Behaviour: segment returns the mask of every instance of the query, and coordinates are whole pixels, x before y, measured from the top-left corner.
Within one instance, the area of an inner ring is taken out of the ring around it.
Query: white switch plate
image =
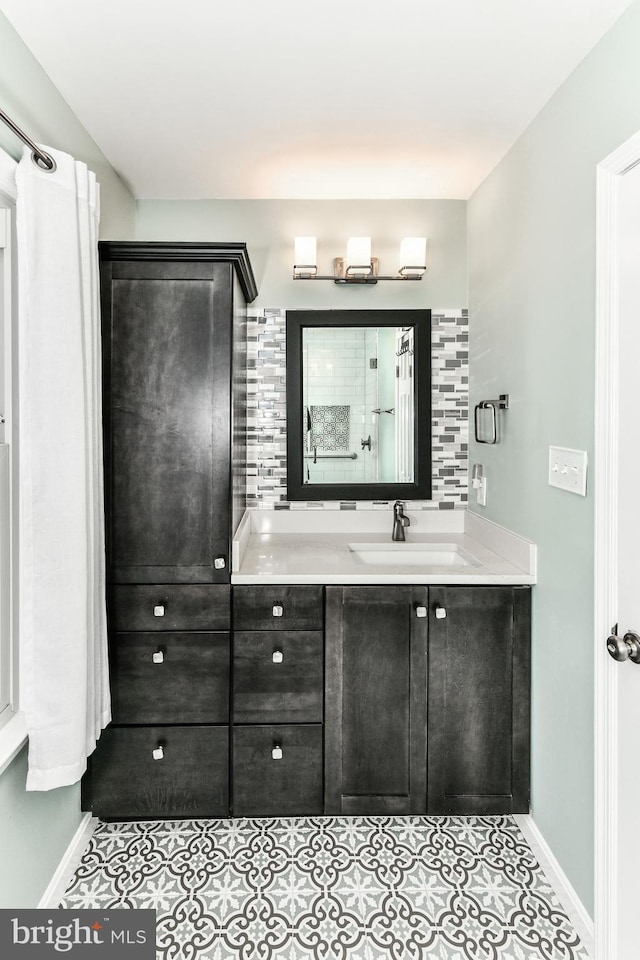
[[[582,496],[586,496],[587,464],[587,452],[568,448],[549,446],[549,485],[554,486]]]

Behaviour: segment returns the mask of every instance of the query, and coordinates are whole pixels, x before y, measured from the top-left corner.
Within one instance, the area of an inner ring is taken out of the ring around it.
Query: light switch
[[[587,452],[568,448],[549,446],[549,484],[556,487],[586,497],[587,463]]]

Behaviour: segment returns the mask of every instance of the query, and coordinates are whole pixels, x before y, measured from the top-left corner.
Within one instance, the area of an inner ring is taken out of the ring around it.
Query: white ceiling
[[[558,87],[628,5],[630,0],[398,0],[304,2],[300,0],[40,0],[0,0],[2,10],[137,198],[468,198]]]

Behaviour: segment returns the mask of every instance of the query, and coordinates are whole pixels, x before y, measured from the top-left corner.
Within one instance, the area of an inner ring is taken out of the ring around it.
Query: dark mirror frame
[[[286,312],[286,392],[287,414],[287,496],[289,501],[431,499],[432,489],[431,462],[431,309],[401,310],[352,310],[334,309],[330,310],[292,310]],[[303,385],[303,328],[308,327],[414,327],[414,371],[415,406],[414,421],[414,481],[410,483],[355,483],[351,484],[303,483],[303,413],[302,409]]]

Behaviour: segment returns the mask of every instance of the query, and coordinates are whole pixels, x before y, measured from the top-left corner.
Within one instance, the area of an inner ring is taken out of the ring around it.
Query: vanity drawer
[[[236,632],[234,637],[233,674],[233,719],[235,723],[305,723],[323,722],[323,635],[321,631],[265,631],[261,632]]]
[[[96,750],[89,759],[89,767],[82,784],[82,810],[92,810],[94,815],[109,819],[225,817],[229,814],[228,792],[229,726],[171,726],[125,727],[110,726],[102,733]],[[153,753],[162,747],[162,759],[155,759]]]
[[[260,586],[240,585],[233,588],[234,625],[236,630],[323,630],[323,587],[314,585],[278,585]]]
[[[237,727],[233,728],[233,816],[283,816],[314,815],[323,813],[322,770],[322,725],[268,725]]]
[[[230,585],[148,585],[117,585],[111,590],[110,625],[112,630],[125,631],[228,630],[230,626]]]
[[[151,633],[117,633],[110,643],[110,663],[113,722],[126,724],[181,723],[229,723],[229,686],[230,642],[228,633]]]

